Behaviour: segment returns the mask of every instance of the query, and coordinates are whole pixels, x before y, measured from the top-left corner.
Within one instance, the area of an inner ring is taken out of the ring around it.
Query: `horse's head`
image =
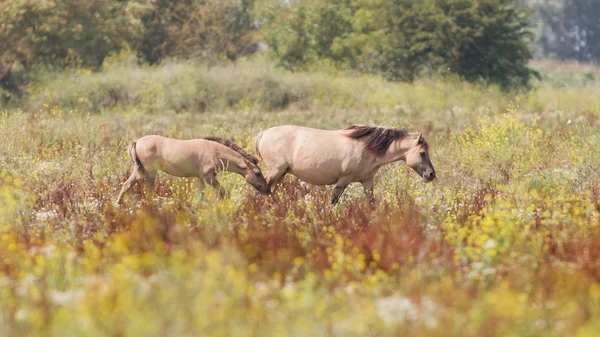
[[[431,181],[435,179],[436,175],[435,170],[430,160],[428,149],[428,145],[420,133],[419,133],[415,139],[413,144],[406,154],[406,163],[412,168],[421,176],[427,181]]]
[[[271,193],[270,188],[265,179],[259,167],[255,164],[247,161],[247,169],[244,175],[245,180],[251,185],[259,191],[260,193],[268,195]]]

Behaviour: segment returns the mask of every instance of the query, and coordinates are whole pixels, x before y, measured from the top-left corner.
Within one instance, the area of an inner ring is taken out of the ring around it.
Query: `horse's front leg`
[[[200,196],[201,197],[203,192],[204,192],[206,185],[206,180],[205,182],[204,178],[200,177],[198,180],[198,193]]]
[[[336,185],[333,192],[331,202],[332,206],[333,205],[337,204],[346,187],[344,186],[338,186]]]
[[[337,182],[332,195],[331,204],[334,205],[338,203],[342,195],[346,188],[350,183],[352,181],[351,178],[346,176],[347,177],[341,177]]]
[[[280,165],[275,167],[269,168],[268,166],[268,173],[265,178],[268,185],[272,192],[277,184],[283,180],[283,178],[287,172],[289,166],[285,165]]]
[[[374,203],[375,202],[374,191],[373,193],[374,188],[374,184],[373,177],[369,178],[369,179],[361,181],[365,194],[370,203]]]

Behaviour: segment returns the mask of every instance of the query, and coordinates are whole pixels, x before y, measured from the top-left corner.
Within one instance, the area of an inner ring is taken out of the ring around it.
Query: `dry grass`
[[[541,88],[510,104],[511,95],[484,88],[468,95],[470,84],[462,84],[466,97],[437,95],[442,90],[450,91],[449,83],[426,80],[409,85],[369,79],[364,87],[352,86],[352,79],[323,76],[323,87],[337,84],[360,97],[391,94],[381,102],[365,100],[345,108],[332,103],[293,104],[279,111],[261,112],[252,104],[199,114],[166,112],[142,113],[133,106],[91,114],[43,105],[29,112],[5,111],[0,120],[0,238],[0,335],[127,336],[229,336],[333,336],[510,336],[596,336],[600,307],[600,243],[599,140],[595,98],[570,89]],[[331,188],[304,185],[289,176],[271,198],[260,196],[238,176],[225,174],[219,178],[231,194],[221,201],[211,189],[199,196],[194,181],[160,175],[156,190],[158,197],[144,196],[139,185],[126,197],[124,209],[113,206],[117,191],[130,172],[125,147],[131,139],[151,132],[183,138],[211,135],[230,136],[249,150],[253,135],[270,125],[293,123],[330,128],[371,121],[426,131],[438,177],[434,183],[424,185],[406,166],[386,166],[376,177],[376,205],[369,205],[360,188],[351,186],[337,207],[328,206]],[[558,101],[571,96],[590,111],[578,108],[557,114],[547,102],[539,112],[524,97],[534,100],[553,91]],[[408,105],[394,93],[400,88],[414,103]],[[349,97],[332,91],[329,103]],[[373,82],[378,89],[364,95]],[[288,74],[290,82],[302,78]]]

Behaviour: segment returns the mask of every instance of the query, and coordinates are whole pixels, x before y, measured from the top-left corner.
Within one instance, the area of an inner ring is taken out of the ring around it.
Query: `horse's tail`
[[[264,131],[261,131],[256,137],[254,141],[254,147],[256,152],[261,158],[262,160],[262,156],[259,150],[259,143],[264,133]]]
[[[142,164],[137,155],[136,148],[136,139],[129,144],[128,149],[128,154],[131,160],[133,161],[138,178],[141,178],[144,174],[144,168]]]

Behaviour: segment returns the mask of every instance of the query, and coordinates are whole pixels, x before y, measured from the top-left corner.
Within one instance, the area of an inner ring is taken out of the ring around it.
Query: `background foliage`
[[[594,10],[592,1],[431,0],[283,1],[271,0],[0,1],[0,336],[480,336],[597,336],[600,325],[600,155],[600,70],[592,64],[543,60],[527,62],[532,32],[536,55],[563,55],[593,61],[594,57],[569,54],[571,49],[593,55],[595,27],[583,18]],[[423,184],[406,165],[385,165],[376,175],[376,205],[368,204],[359,186],[350,186],[337,207],[328,206],[331,188],[306,185],[289,176],[270,198],[260,196],[236,174],[218,174],[230,194],[220,201],[210,188],[199,194],[194,180],[159,174],[155,194],[145,195],[139,184],[126,196],[125,207],[115,207],[115,196],[132,167],[125,150],[130,141],[148,133],[191,139],[210,135],[230,138],[249,151],[255,134],[274,125],[295,124],[332,129],[370,123],[424,132],[438,176],[432,184]],[[535,21],[543,9],[565,16],[558,24]],[[567,10],[573,3],[586,10]]]
[[[458,0],[412,1],[367,0],[363,1],[305,1],[293,2],[288,6],[279,3],[268,17],[267,41],[279,58],[290,67],[301,65],[312,60],[324,58],[355,68],[397,80],[412,80],[418,75],[428,72],[457,74],[468,80],[482,79],[505,86],[526,84],[531,73],[525,64],[530,57],[528,42],[531,36],[527,12],[510,1],[468,1]]]
[[[176,62],[140,67],[126,53],[110,56],[100,72],[75,68],[58,77],[53,72],[42,84],[28,88],[26,106],[1,110],[0,132],[0,335],[7,336],[166,336],[305,336],[596,336],[600,314],[600,178],[599,171],[600,85],[585,73],[598,74],[599,70],[590,66],[537,63],[542,80],[527,92],[505,92],[496,87],[449,79],[422,78],[409,83],[391,83],[372,75],[348,76],[319,72],[297,74],[257,61],[208,68],[194,63]],[[249,152],[255,134],[271,126],[290,123],[331,129],[367,122],[423,131],[439,178],[426,185],[406,165],[387,165],[376,175],[376,205],[369,205],[359,184],[351,185],[337,207],[328,206],[331,188],[306,185],[289,176],[270,198],[260,196],[236,174],[220,174],[218,178],[231,194],[219,201],[211,188],[199,193],[194,180],[159,174],[155,195],[143,195],[143,183],[131,189],[122,208],[114,206],[116,194],[132,167],[125,150],[131,140],[148,133],[184,138],[214,135],[232,138]],[[206,94],[204,112],[180,106]],[[286,94],[290,104],[279,103]]]
[[[139,62],[153,64],[171,58],[201,60],[212,64],[235,60],[266,48],[269,56],[282,66],[296,71],[325,65],[336,68],[381,75],[390,80],[413,80],[419,76],[455,74],[469,81],[481,80],[501,85],[505,89],[526,86],[534,73],[526,64],[531,55],[530,47],[534,46],[537,54],[588,61],[597,59],[598,48],[597,3],[589,0],[484,0],[480,1],[452,0],[364,0],[292,1],[270,0],[190,0],[180,1],[114,0],[86,1],[20,0],[14,1],[2,0],[0,4],[0,82],[5,100],[18,93],[35,78],[40,69],[59,69],[76,66],[99,70],[108,55],[126,49],[133,51]]]

